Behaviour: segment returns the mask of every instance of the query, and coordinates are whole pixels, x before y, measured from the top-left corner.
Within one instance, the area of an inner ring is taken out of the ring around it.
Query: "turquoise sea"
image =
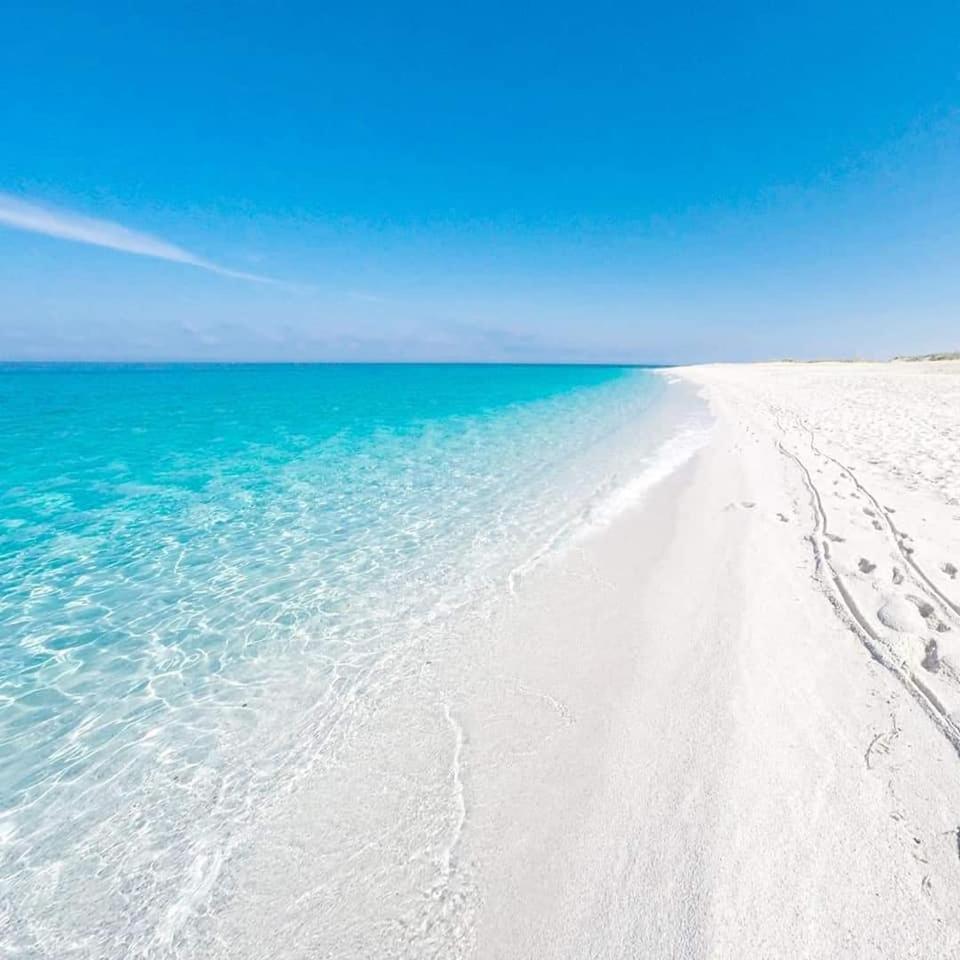
[[[641,368],[585,366],[285,365],[0,365],[0,934],[11,957],[164,956],[207,907],[226,861],[265,803],[312,766],[351,720],[348,705],[381,689],[404,658],[415,658],[418,631],[482,597],[510,596],[532,565],[633,496],[639,477],[657,467],[680,428],[657,414],[671,388],[663,377]]]

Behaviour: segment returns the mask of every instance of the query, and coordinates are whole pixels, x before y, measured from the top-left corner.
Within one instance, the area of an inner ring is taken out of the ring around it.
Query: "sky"
[[[873,358],[960,348],[960,6],[955,2],[661,3],[277,3],[52,4],[11,0],[0,33],[0,360],[361,360],[663,362],[844,355]]]

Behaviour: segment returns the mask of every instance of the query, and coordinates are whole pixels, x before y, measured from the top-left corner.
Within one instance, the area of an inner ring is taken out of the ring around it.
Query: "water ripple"
[[[231,851],[264,802],[317,763],[398,670],[425,625],[497,582],[583,513],[591,497],[641,466],[652,449],[642,416],[663,386],[642,372],[609,368],[172,367],[168,368],[4,368],[8,399],[0,411],[0,458],[6,474],[0,499],[0,935],[14,955],[64,957],[162,956],[171,950],[191,916],[203,909]]]

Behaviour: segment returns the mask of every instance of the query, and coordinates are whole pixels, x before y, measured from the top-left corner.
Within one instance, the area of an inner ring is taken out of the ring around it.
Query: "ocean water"
[[[623,509],[696,447],[700,424],[664,414],[671,385],[641,367],[296,365],[282,366],[0,365],[0,934],[4,955],[23,957],[174,956],[209,909],[230,859],[248,841],[264,811],[324,759],[401,666],[417,659],[417,636],[467,605],[510,597],[536,564]]]

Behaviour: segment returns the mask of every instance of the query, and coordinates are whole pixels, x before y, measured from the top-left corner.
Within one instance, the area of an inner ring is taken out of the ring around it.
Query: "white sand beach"
[[[445,650],[479,650],[469,658],[432,652],[408,685],[441,689],[446,706],[411,717],[409,690],[380,706],[379,723],[398,732],[388,760],[374,763],[360,744],[344,747],[350,781],[304,791],[272,840],[238,872],[243,878],[217,929],[223,956],[291,956],[466,956],[486,958],[949,958],[960,950],[960,363],[779,364],[701,366],[663,372],[701,390],[716,419],[707,445],[636,507],[524,578],[511,605],[441,644]],[[427,828],[422,849],[395,841],[412,805]],[[442,850],[431,849],[430,829],[443,838]]]
[[[529,616],[496,653],[527,663],[519,644],[554,645],[555,657],[524,682],[564,704],[529,755],[505,765],[492,746],[472,780],[524,799],[515,805],[476,798],[472,836],[488,857],[479,870],[486,896],[476,945],[482,957],[954,957],[960,955],[960,499],[960,363],[705,365],[670,372],[701,387],[718,420],[710,444],[693,463],[639,509],[529,588]]]
[[[960,3],[514,4],[120,4],[11,3],[4,7],[0,253],[0,960],[960,960]]]

